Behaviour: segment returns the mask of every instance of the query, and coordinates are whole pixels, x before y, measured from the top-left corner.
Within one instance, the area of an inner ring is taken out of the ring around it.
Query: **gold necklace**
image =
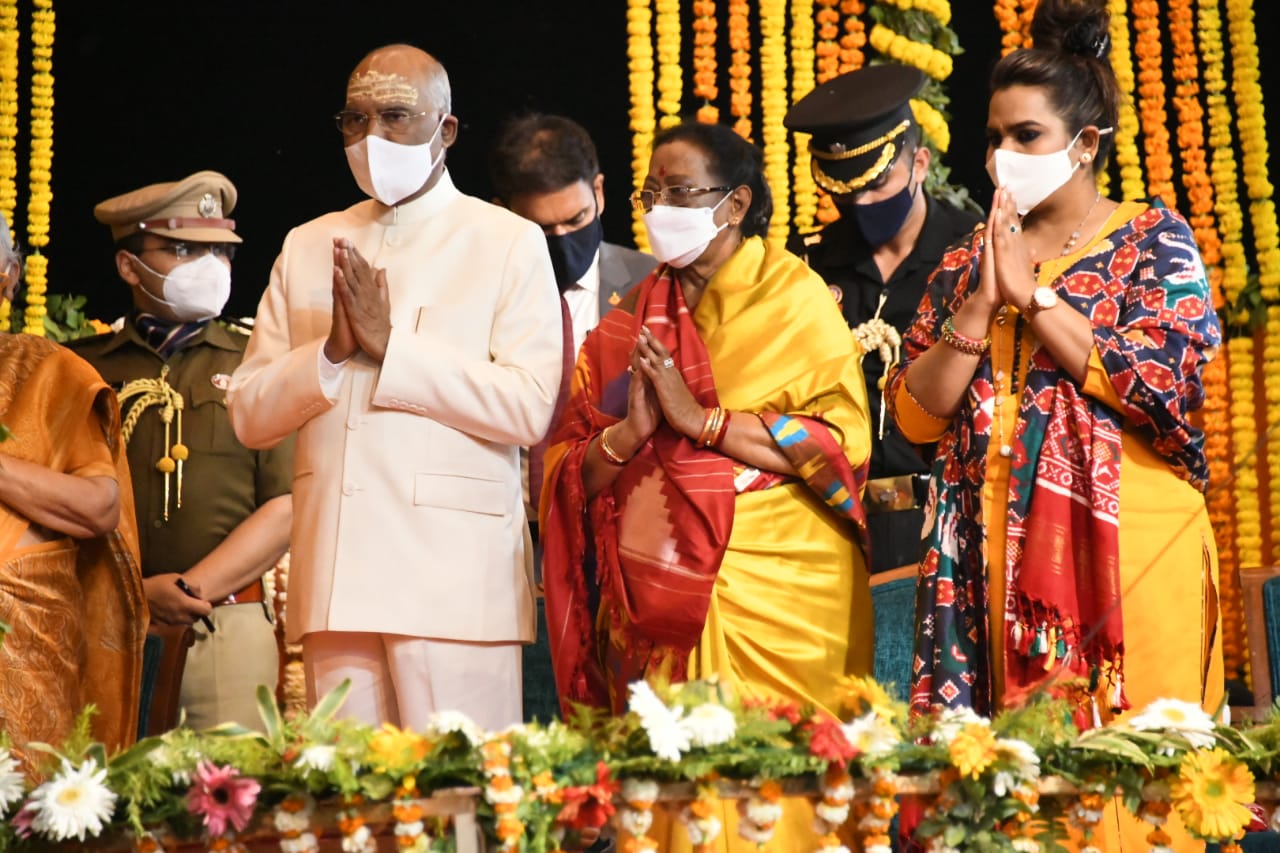
[[[1094,200],[1087,212],[1065,243],[1061,252],[1060,257],[1064,257],[1070,254],[1080,237],[1081,230],[1095,209],[1101,198],[1100,190],[1096,195]]]

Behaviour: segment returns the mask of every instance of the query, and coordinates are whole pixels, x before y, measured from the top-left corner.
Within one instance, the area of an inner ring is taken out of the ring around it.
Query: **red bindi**
[[[665,167],[660,166],[659,171],[658,173],[660,177],[665,177],[666,173],[666,171]]]

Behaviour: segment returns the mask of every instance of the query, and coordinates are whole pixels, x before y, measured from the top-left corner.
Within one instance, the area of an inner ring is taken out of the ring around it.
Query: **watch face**
[[[1056,292],[1049,288],[1045,287],[1039,287],[1034,291],[1033,300],[1037,306],[1043,309],[1052,307],[1057,304],[1058,298]]]

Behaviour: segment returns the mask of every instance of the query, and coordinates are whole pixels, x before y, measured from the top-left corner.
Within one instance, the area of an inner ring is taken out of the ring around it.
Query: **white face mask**
[[[409,145],[392,142],[376,135],[367,135],[358,142],[345,148],[349,166],[358,185],[363,192],[388,206],[393,206],[418,191],[425,185],[444,156],[446,148],[442,146],[438,155],[432,156],[431,148],[442,128],[447,112],[441,119],[428,142],[418,145]]]
[[[1070,179],[1080,162],[1072,163],[1070,153],[1083,128],[1064,149],[1046,154],[1030,154],[1004,149],[996,149],[987,163],[987,171],[996,187],[1004,186],[1013,194],[1019,215],[1023,216],[1035,208]],[[1099,135],[1112,132],[1111,127],[1099,130]]]
[[[167,309],[171,319],[181,322],[198,322],[218,316],[222,311],[230,295],[231,274],[228,264],[208,252],[195,260],[181,264],[163,276],[162,297],[148,292],[150,299]],[[144,268],[159,278],[160,273],[143,262],[135,254],[134,258]]]
[[[714,211],[730,197],[728,194],[712,207],[690,208],[656,204],[643,218],[650,244],[650,251],[658,261],[679,269],[686,267],[698,259],[718,233],[726,227],[727,223],[717,226],[714,221]]]

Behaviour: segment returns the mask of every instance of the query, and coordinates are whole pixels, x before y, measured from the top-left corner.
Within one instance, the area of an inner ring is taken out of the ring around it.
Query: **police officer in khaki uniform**
[[[230,294],[231,259],[240,240],[229,217],[238,197],[234,185],[218,172],[202,171],[176,182],[151,185],[100,203],[94,216],[112,229],[117,273],[130,288],[134,307],[118,332],[75,342],[72,347],[96,368],[119,395],[138,518],[144,585],[153,621],[194,625],[196,641],[188,656],[181,694],[189,725],[199,729],[227,721],[260,729],[255,694],[258,683],[276,689],[278,668],[276,634],[266,606],[261,578],[287,550],[292,516],[292,442],[267,451],[250,451],[237,441],[227,415],[225,389],[247,346],[247,336],[217,320]]]

